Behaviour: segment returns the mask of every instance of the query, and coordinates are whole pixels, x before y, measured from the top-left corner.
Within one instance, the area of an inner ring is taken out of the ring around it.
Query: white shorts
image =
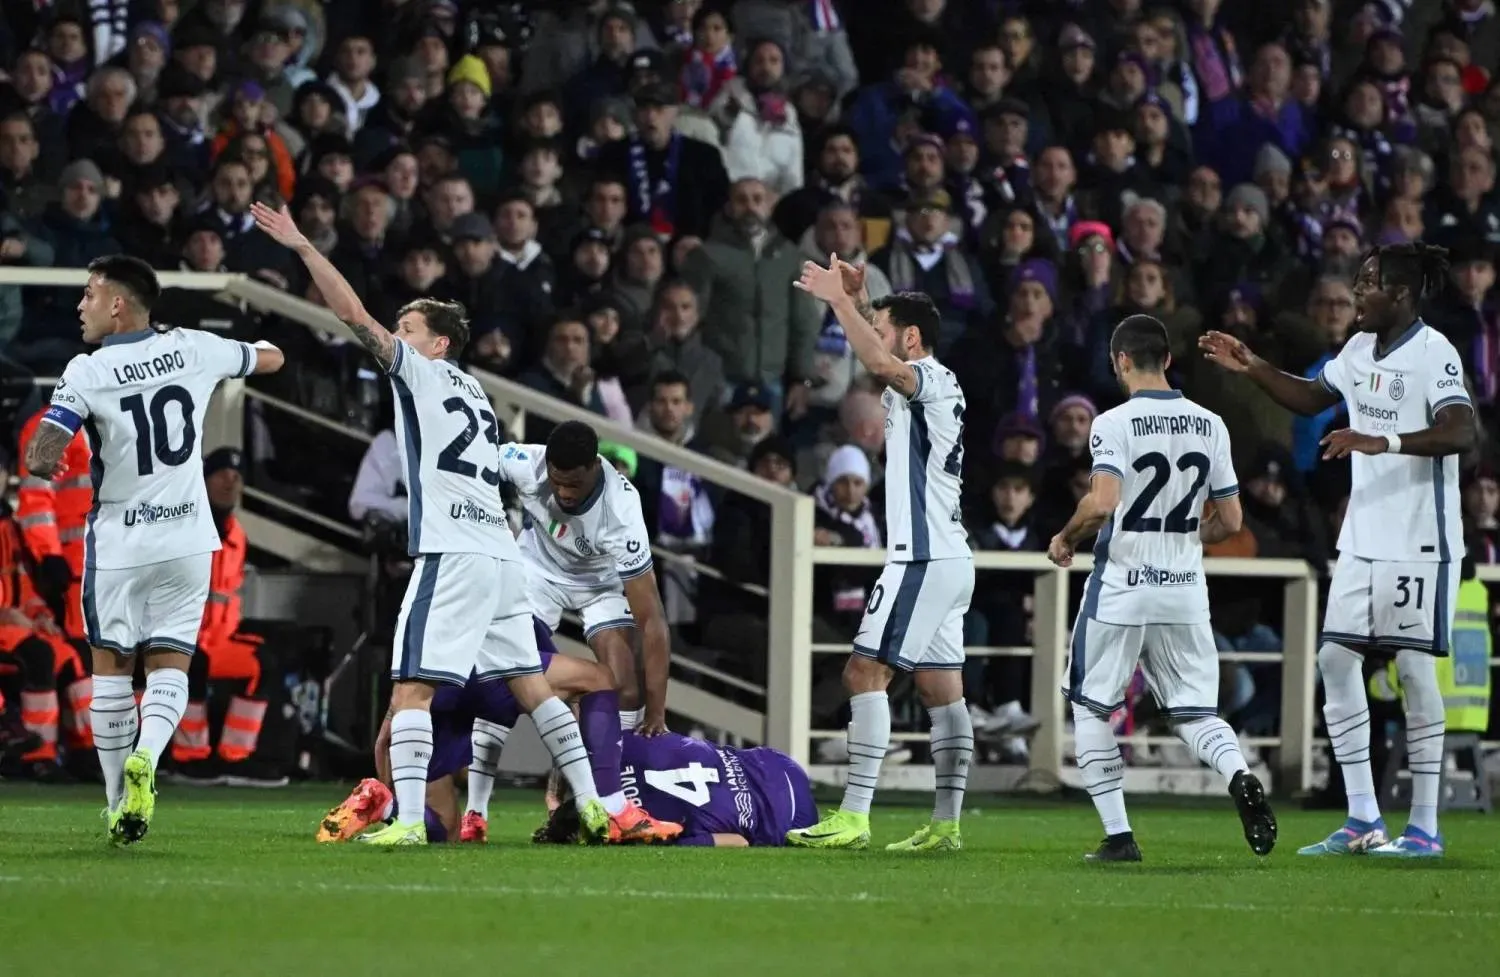
[[[1379,648],[1393,651],[1407,649],[1448,656],[1460,579],[1460,564],[1453,562],[1419,562],[1371,561],[1347,554],[1339,555],[1331,581],[1320,642],[1347,645],[1356,650]]]
[[[525,598],[524,564],[469,552],[418,555],[398,618],[392,650],[391,677],[396,680],[418,679],[462,686],[475,671],[480,679],[489,680],[543,672],[528,604]]]
[[[577,588],[543,576],[534,568],[528,568],[527,583],[527,597],[534,615],[555,632],[559,624],[563,611],[575,611],[581,615],[586,641],[600,632],[618,628],[635,628],[635,623],[620,583],[605,587]]]
[[[1138,663],[1142,666],[1147,684],[1165,716],[1174,720],[1217,716],[1219,692],[1219,661],[1211,623],[1187,624],[1116,625],[1094,620],[1080,613],[1074,627],[1069,657],[1069,684],[1063,690],[1065,697],[1099,714],[1109,714],[1123,705]]]
[[[138,567],[122,569],[85,569],[81,598],[87,639],[90,645],[124,654],[131,654],[143,646],[194,654],[209,592],[213,553],[202,553]]]
[[[858,633],[854,640],[854,653],[904,671],[935,669],[960,669],[964,662],[963,619],[972,598],[975,576],[973,560],[958,558],[906,563],[888,563],[872,589]]]

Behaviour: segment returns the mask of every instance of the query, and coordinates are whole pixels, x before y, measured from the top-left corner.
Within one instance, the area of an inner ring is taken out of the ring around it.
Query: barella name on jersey
[[[195,500],[173,505],[158,505],[143,503],[136,507],[125,511],[123,515],[123,524],[127,527],[138,525],[150,525],[194,516],[197,512]]]
[[[493,514],[471,501],[466,501],[451,503],[449,513],[451,518],[458,521],[467,521],[484,525],[497,526],[508,525],[506,518],[503,513]]]
[[[1198,571],[1174,571],[1143,564],[1139,569],[1129,569],[1127,576],[1127,586],[1176,587],[1194,585],[1198,580]]]
[[[144,382],[168,375],[185,368],[185,358],[182,352],[176,351],[160,355],[151,359],[113,366],[113,372],[117,383],[121,385]]]

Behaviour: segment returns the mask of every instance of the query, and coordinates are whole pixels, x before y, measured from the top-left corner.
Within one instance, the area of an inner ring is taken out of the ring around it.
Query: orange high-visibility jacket
[[[44,602],[36,592],[26,569],[24,543],[17,520],[7,511],[0,514],[0,608],[19,610],[30,622],[39,622],[48,629],[52,629],[51,616]],[[39,630],[34,624],[20,625],[0,621],[0,648],[10,649]]]
[[[31,417],[23,428],[20,439],[20,475],[19,504],[16,515],[28,549],[35,560],[52,554],[66,557],[76,579],[81,579],[84,561],[84,538],[87,518],[93,503],[93,490],[90,475],[91,452],[85,435],[80,430],[65,449],[62,460],[67,469],[59,479],[54,481],[31,475],[24,461],[29,442],[36,432],[45,412],[45,408]]]
[[[227,517],[220,550],[214,553],[211,568],[210,591],[199,635],[199,647],[211,654],[216,649],[224,649],[240,626],[242,619],[242,590],[247,549],[246,537],[238,521],[231,515]]]

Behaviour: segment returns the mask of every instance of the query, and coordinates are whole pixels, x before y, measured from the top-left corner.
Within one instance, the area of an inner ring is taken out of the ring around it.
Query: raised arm
[[[338,270],[313,246],[297,227],[287,207],[283,207],[278,211],[258,202],[252,205],[252,213],[258,226],[274,240],[295,252],[304,263],[328,308],[352,330],[357,339],[388,371],[396,356],[396,340],[391,332],[372,318],[351,286]]]
[[[830,256],[830,267],[824,268],[811,261],[804,263],[802,276],[794,285],[828,304],[843,328],[857,359],[871,375],[909,399],[918,391],[918,378],[911,364],[901,360],[891,353],[876,332],[873,323],[874,314],[863,284],[863,271],[843,262],[835,254]]]
[[[1300,377],[1281,371],[1254,354],[1243,342],[1222,332],[1211,331],[1199,338],[1199,348],[1209,361],[1231,372],[1245,374],[1281,406],[1300,415],[1313,416],[1337,404],[1342,397],[1319,380]]]

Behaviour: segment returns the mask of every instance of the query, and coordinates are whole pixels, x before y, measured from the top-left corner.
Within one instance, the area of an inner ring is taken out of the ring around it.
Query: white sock
[[[475,812],[486,818],[495,782],[500,756],[510,732],[509,728],[481,719],[475,719],[471,735],[472,760],[468,770],[467,799],[467,811]]]
[[[1126,812],[1123,792],[1124,762],[1112,729],[1108,723],[1085,706],[1074,703],[1075,746],[1078,764],[1083,783],[1095,806],[1107,835],[1113,836],[1131,831]]]
[[[147,674],[145,693],[140,705],[140,732],[138,748],[149,750],[154,768],[169,744],[188,706],[188,680],[186,672],[175,668],[160,668]]]
[[[1216,717],[1210,717],[1185,721],[1175,724],[1175,734],[1193,750],[1202,762],[1211,767],[1229,784],[1237,773],[1248,769],[1235,732],[1225,721]]]
[[[396,806],[395,810],[397,823],[406,825],[425,824],[425,797],[428,767],[433,748],[433,726],[430,712],[425,709],[402,709],[395,714],[391,723],[390,759]]]
[[[581,807],[588,802],[599,798],[588,756],[576,719],[562,700],[554,696],[543,701],[531,714],[539,735],[551,754],[555,765],[566,779],[574,794],[575,804]]]
[[[631,710],[623,709],[619,710],[619,714],[622,732],[631,732],[635,730],[643,720],[644,714],[644,707]]]
[[[114,675],[95,675],[92,682],[93,695],[90,707],[90,721],[95,746],[102,768],[109,808],[114,811],[123,797],[123,768],[125,760],[134,749],[138,731],[138,711],[130,676]]]
[[[1408,766],[1412,781],[1412,805],[1409,824],[1434,837],[1438,829],[1437,811],[1444,756],[1445,708],[1435,672],[1435,660],[1432,655],[1414,650],[1400,650],[1395,658],[1405,701]]]
[[[841,809],[852,813],[868,815],[873,800],[881,766],[890,745],[891,719],[887,692],[882,691],[857,694],[850,699],[851,717],[847,732],[848,758],[848,773]]]
[[[1370,761],[1370,721],[1367,693],[1363,679],[1361,654],[1341,645],[1326,642],[1318,651],[1318,662],[1325,689],[1324,717],[1334,756],[1341,768],[1348,802],[1348,818],[1371,823],[1380,818]]]
[[[626,798],[623,791],[617,791],[609,795],[601,797],[601,802],[609,814],[614,815],[622,814],[628,805]]]
[[[928,709],[931,725],[931,751],[935,769],[936,791],[933,820],[958,820],[961,813],[969,769],[974,751],[974,741],[972,723],[965,701],[961,699],[954,703]]]

